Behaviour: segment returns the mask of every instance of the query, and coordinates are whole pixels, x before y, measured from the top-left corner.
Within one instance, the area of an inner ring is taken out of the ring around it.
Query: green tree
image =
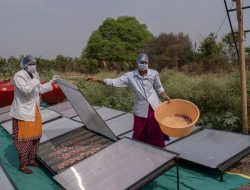
[[[225,61],[225,57],[223,56],[222,45],[221,43],[217,43],[215,39],[216,39],[216,36],[212,33],[210,33],[201,43],[200,47],[199,47],[198,51],[199,57],[198,55],[199,61],[201,61],[203,65],[204,71],[208,71],[217,72],[219,69],[224,68]]]
[[[225,58],[230,65],[232,65],[232,63],[234,63],[238,60],[237,53],[236,51],[234,42],[233,37],[231,33],[229,33],[225,35],[222,40],[222,53],[224,54]],[[237,35],[235,38],[237,39]]]
[[[69,57],[65,57],[62,55],[57,55],[55,61],[55,63],[59,70],[64,71],[66,71],[66,68],[69,61]]]
[[[4,79],[2,80],[9,80],[19,68],[19,66],[20,60],[16,58],[13,56],[12,56],[7,59],[0,57],[0,77]]]
[[[248,47],[245,47],[245,51],[246,55],[245,53],[246,61],[246,66],[247,64],[249,68],[250,64],[250,46],[246,46]]]
[[[2,71],[7,61],[5,58],[1,57],[0,58],[0,70]]]
[[[207,58],[211,57],[215,55],[219,55],[222,51],[222,46],[216,42],[216,38],[214,34],[215,33],[211,33],[201,42],[201,46],[200,46],[198,51],[202,54],[202,56]]]
[[[104,66],[109,66],[110,69],[116,69],[122,67],[116,64],[119,62],[134,62],[136,55],[141,51],[142,51],[146,43],[148,43],[154,36],[147,30],[147,26],[144,24],[140,24],[135,17],[125,16],[121,16],[116,19],[111,18],[107,18],[98,29],[92,33],[89,39],[86,48],[83,50],[81,58],[85,59],[96,60]]]
[[[41,57],[37,57],[36,59],[37,61],[37,67],[38,71],[41,75],[41,73],[46,73],[52,69],[55,69],[54,66],[50,64],[50,61]]]
[[[190,62],[192,55],[192,44],[190,39],[189,36],[183,33],[173,34],[174,33],[165,34],[167,33],[162,33],[157,37],[155,38],[147,45],[146,50],[150,55],[151,59],[151,63],[156,69],[160,70],[164,68],[170,68],[174,67],[178,68],[185,64]]]

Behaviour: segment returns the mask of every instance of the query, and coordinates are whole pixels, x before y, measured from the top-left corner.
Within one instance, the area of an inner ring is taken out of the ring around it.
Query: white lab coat
[[[121,76],[117,78],[111,79],[104,79],[105,84],[115,87],[129,87],[133,90],[134,94],[134,100],[133,113],[137,116],[145,118],[147,118],[148,114],[149,105],[155,110],[157,106],[161,103],[159,99],[157,94],[159,94],[164,91],[164,89],[161,83],[160,79],[159,74],[156,70],[148,69],[147,75],[145,77],[141,77],[139,73],[138,69],[135,70],[130,72],[128,72]]]
[[[39,79],[34,78],[32,79],[27,72],[23,69],[18,72],[15,75],[13,79],[14,89],[15,87],[14,95],[14,99],[11,107],[10,114],[13,117],[20,120],[29,121],[34,121],[35,119],[35,113],[36,105],[38,106],[39,112],[40,110],[40,94],[48,92],[53,90],[53,88],[50,81],[42,85]]]

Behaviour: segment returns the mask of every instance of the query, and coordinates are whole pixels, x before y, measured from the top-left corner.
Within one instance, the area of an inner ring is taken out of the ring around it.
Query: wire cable
[[[226,14],[222,22],[223,23],[221,23],[219,28],[215,34],[215,38],[217,38],[217,35],[220,30],[222,27],[227,17],[227,14]],[[230,8],[231,10],[235,2],[232,2],[231,8]]]

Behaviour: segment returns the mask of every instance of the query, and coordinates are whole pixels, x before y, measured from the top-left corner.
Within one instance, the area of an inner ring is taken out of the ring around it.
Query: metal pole
[[[248,120],[247,115],[248,117],[247,110],[247,99],[246,80],[245,61],[245,54],[244,39],[243,20],[242,8],[241,4],[241,0],[236,0],[237,14],[238,25],[239,33],[238,32],[239,40],[239,47],[240,57],[239,55],[240,69],[241,87],[241,95],[242,113],[242,125],[243,123],[242,129],[242,133],[244,134],[248,134]]]
[[[228,11],[230,12],[231,11],[236,11],[238,9],[229,9]],[[246,9],[250,8],[250,6],[245,6],[247,7],[242,7],[242,9]]]
[[[227,0],[224,0],[224,4],[225,6],[228,19],[230,26],[231,32],[233,39],[233,40],[235,47],[238,58],[239,58],[239,52],[237,43],[235,38],[234,31],[232,26],[231,19],[229,14],[228,7],[226,1]]]
[[[177,190],[179,190],[179,159],[177,156],[176,161],[177,176]]]

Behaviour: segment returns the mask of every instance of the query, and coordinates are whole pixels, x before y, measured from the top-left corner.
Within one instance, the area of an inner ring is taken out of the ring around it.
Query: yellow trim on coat
[[[38,108],[36,105],[35,116],[35,121],[28,121],[18,120],[18,140],[30,140],[40,138],[42,134],[42,125],[41,116],[39,112]]]

